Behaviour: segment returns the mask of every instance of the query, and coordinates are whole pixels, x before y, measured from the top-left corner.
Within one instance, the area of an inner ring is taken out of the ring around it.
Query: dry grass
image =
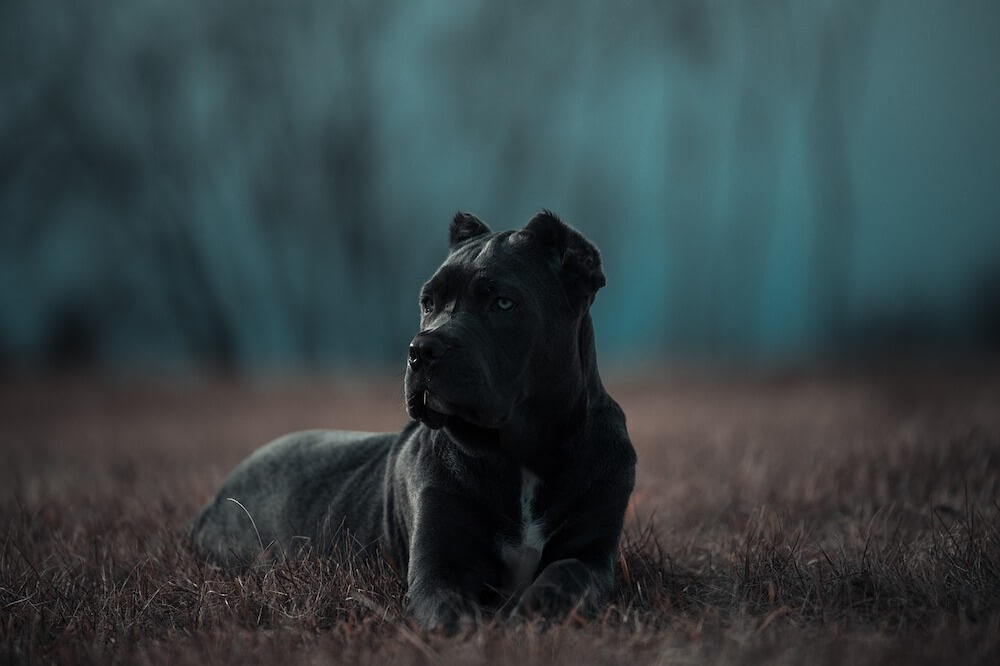
[[[404,420],[397,383],[388,379],[338,385],[311,381],[265,384],[10,380],[0,386],[0,429],[3,532],[0,538],[0,660],[8,662],[273,662],[555,664],[604,663],[997,663],[1000,646],[1000,372],[982,369],[974,374],[905,372],[753,378],[691,376],[627,377],[609,382],[626,411],[640,460],[637,488],[622,553],[618,593],[601,618],[552,626],[491,624],[456,638],[423,634],[410,623],[401,605],[404,588],[383,563],[344,558],[310,559],[234,575],[206,566],[193,556],[181,538],[186,523],[229,469],[256,444],[289,430],[321,426],[395,430]]]

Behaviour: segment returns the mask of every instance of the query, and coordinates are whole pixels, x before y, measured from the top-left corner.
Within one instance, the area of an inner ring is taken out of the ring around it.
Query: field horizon
[[[186,525],[235,464],[258,446],[285,432],[320,427],[389,431],[406,424],[398,376],[382,375],[261,380],[70,377],[10,377],[0,380],[0,424],[3,533],[0,551],[0,662],[182,663],[229,662],[576,664],[581,662],[654,664],[831,663],[873,664],[996,663],[1000,656],[1000,366],[993,362],[956,368],[808,369],[776,373],[656,369],[608,376],[608,389],[625,409],[639,460],[617,574],[617,590],[600,616],[555,623],[489,621],[453,637],[420,631],[404,611],[405,586],[385,563],[348,556],[314,557],[232,573],[201,562],[184,540]]]

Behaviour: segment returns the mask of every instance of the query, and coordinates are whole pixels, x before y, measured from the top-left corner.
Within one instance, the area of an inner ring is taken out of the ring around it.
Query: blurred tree
[[[858,98],[864,86],[868,47],[879,2],[874,1],[837,7],[819,26],[817,75],[810,110],[809,128],[815,208],[815,232],[811,251],[815,302],[819,304],[816,314],[821,344],[831,351],[846,333],[854,244],[857,239],[857,210],[852,186],[848,154],[851,143],[847,128],[854,124],[851,115],[860,106]]]

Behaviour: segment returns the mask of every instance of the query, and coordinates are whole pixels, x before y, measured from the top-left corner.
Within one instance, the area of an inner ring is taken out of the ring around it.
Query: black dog
[[[589,308],[597,290],[605,284],[599,253],[590,242],[551,213],[542,212],[519,231],[495,233],[473,215],[457,214],[450,227],[450,254],[420,292],[421,332],[411,341],[405,383],[407,410],[414,420],[399,435],[316,430],[288,435],[262,448],[238,466],[192,526],[192,539],[202,551],[223,562],[251,560],[271,543],[287,552],[303,543],[326,549],[324,525],[347,528],[357,544],[378,547],[407,578],[409,609],[425,627],[455,628],[461,620],[490,611],[560,618],[573,609],[592,610],[613,586],[613,568],[626,507],[634,482],[635,456],[620,407],[606,392],[599,377]]]

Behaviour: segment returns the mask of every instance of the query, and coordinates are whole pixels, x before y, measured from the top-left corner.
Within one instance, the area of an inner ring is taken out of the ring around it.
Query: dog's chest
[[[538,508],[537,500],[541,483],[540,478],[522,467],[519,503],[520,520],[515,538],[504,538],[501,542],[501,556],[506,569],[507,587],[517,590],[523,589],[533,580],[545,543],[545,526]]]

